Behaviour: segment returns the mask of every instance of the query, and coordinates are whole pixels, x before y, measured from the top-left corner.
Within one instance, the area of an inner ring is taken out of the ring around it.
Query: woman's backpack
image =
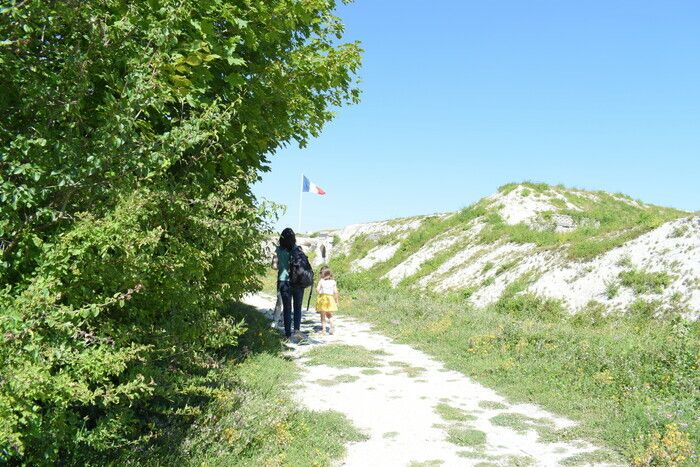
[[[299,246],[295,246],[291,251],[289,268],[290,276],[290,284],[291,286],[304,288],[312,286],[314,282],[314,273],[307,256]]]

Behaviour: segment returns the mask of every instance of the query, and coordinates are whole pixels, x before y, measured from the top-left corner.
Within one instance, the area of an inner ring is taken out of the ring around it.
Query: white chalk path
[[[421,465],[466,466],[487,462],[491,465],[531,465],[554,466],[572,455],[598,450],[596,446],[586,441],[542,442],[535,430],[520,431],[493,424],[490,419],[500,414],[518,414],[536,419],[557,429],[576,425],[572,421],[555,416],[532,404],[511,404],[496,392],[473,381],[461,373],[448,370],[439,362],[422,352],[374,332],[368,324],[343,316],[336,317],[336,331],[334,336],[321,336],[318,315],[314,311],[304,313],[302,332],[308,333],[308,342],[303,345],[290,345],[290,354],[303,369],[300,385],[295,392],[301,403],[313,410],[333,410],[344,413],[369,439],[348,445],[347,457],[339,464],[346,466],[398,466]],[[375,357],[381,362],[376,373],[363,368],[336,368],[324,365],[308,365],[305,355],[312,347],[340,343],[385,352]],[[486,433],[486,443],[480,447],[465,447],[448,442],[449,427],[471,428]],[[441,402],[460,409],[476,418],[463,422],[445,421],[435,409]],[[274,303],[272,297],[257,295],[245,300],[270,316]],[[349,381],[328,385],[327,381],[341,375],[351,375]],[[415,369],[415,374],[402,371],[402,364]]]

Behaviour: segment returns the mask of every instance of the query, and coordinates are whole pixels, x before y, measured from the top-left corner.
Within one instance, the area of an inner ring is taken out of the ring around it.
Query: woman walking
[[[277,279],[277,286],[282,302],[284,327],[286,338],[292,338],[292,308],[293,310],[293,322],[294,336],[298,339],[301,337],[299,333],[302,314],[302,307],[304,288],[290,285],[290,264],[292,249],[297,248],[295,233],[291,228],[285,228],[282,232],[279,240],[279,244],[276,250],[278,274]]]

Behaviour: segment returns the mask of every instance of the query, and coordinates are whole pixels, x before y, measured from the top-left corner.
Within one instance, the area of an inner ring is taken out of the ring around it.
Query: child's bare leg
[[[325,314],[327,315],[328,323],[329,321],[330,334],[334,334],[334,323],[332,319],[332,314],[330,313]]]
[[[324,335],[326,334],[326,327],[325,323],[326,317],[326,313],[322,312],[320,313],[321,321],[321,328],[322,326],[321,334]]]

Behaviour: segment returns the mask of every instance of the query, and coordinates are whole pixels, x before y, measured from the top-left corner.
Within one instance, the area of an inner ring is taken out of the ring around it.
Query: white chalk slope
[[[572,313],[578,311],[593,301],[600,303],[608,310],[626,311],[635,300],[657,301],[660,306],[686,310],[686,315],[696,319],[700,314],[700,216],[689,213],[587,261],[571,260],[564,249],[542,249],[533,243],[481,242],[478,237],[485,224],[484,219],[479,217],[439,234],[383,275],[395,286],[419,273],[415,286],[440,291],[470,289],[470,300],[477,306],[485,306],[497,300],[509,284],[527,273],[534,273],[535,281],[526,289],[543,297],[560,299]],[[548,230],[559,233],[581,228],[596,227],[596,221],[584,218],[578,222],[564,212],[581,212],[582,200],[594,203],[615,201],[642,209],[648,205],[623,196],[552,187],[537,192],[525,183],[508,190],[500,191],[481,202],[488,212],[497,213],[507,225],[523,224],[535,230]],[[373,241],[377,244],[363,256],[352,258],[351,269],[355,271],[370,270],[392,259],[400,249],[401,241],[432,216],[355,225],[335,232],[338,253],[349,254],[354,241]],[[659,293],[640,293],[620,284],[620,272],[632,270],[668,273],[672,282]],[[449,251],[453,253],[429,273],[420,274],[426,262],[440,254]]]

